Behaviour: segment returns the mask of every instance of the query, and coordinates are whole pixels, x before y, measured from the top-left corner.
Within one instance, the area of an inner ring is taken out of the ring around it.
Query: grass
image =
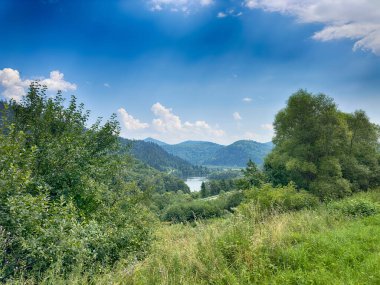
[[[340,210],[346,204],[352,205],[355,199],[377,206],[380,201],[380,190],[360,194],[342,201],[340,206],[334,201],[334,207],[323,205],[313,210],[304,210],[296,212],[277,213],[273,212],[260,212],[253,204],[242,207],[238,213],[227,218],[200,222],[196,226],[179,224],[175,225],[164,224],[157,233],[157,238],[150,255],[143,261],[127,265],[122,262],[116,267],[97,275],[81,274],[74,274],[68,279],[63,279],[53,273],[45,279],[45,284],[190,284],[312,284],[380,284],[380,214],[372,211],[370,215],[352,215]]]

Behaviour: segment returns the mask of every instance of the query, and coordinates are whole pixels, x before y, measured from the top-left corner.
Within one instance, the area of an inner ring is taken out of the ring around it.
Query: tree
[[[287,106],[276,115],[274,124],[275,136],[273,140],[275,147],[272,153],[267,157],[264,168],[267,175],[273,184],[285,185],[293,180],[299,188],[303,188],[313,192],[324,199],[342,197],[350,193],[354,188],[366,189],[370,184],[370,178],[366,184],[359,181],[365,177],[372,177],[378,166],[378,134],[377,127],[370,123],[364,112],[360,111],[353,114],[345,114],[340,112],[332,99],[323,94],[313,95],[304,90],[300,90],[289,98]],[[355,176],[355,169],[361,172],[360,177]]]
[[[208,197],[209,195],[209,191],[207,190],[205,182],[202,182],[201,187],[200,193],[202,198]]]
[[[125,183],[125,171],[129,166],[130,160],[128,156],[122,156],[118,139],[119,126],[114,116],[102,126],[99,119],[93,126],[87,126],[89,112],[83,112],[83,105],[78,105],[74,96],[66,108],[60,92],[56,97],[47,98],[45,88],[33,82],[28,93],[21,102],[10,101],[8,109],[13,113],[9,120],[4,120],[1,125],[0,140],[0,230],[5,232],[11,242],[5,245],[0,261],[1,275],[6,276],[18,274],[39,276],[56,262],[61,264],[62,273],[68,272],[79,265],[95,267],[114,263],[118,259],[133,256],[140,258],[149,247],[152,218],[145,206],[144,197],[135,183]]]

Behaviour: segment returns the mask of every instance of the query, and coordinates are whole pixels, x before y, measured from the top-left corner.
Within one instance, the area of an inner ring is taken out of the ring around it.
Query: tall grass
[[[162,226],[157,233],[156,240],[151,253],[144,261],[133,263],[120,263],[114,268],[105,269],[105,273],[93,275],[77,272],[67,279],[61,278],[53,273],[45,278],[44,284],[190,284],[329,284],[380,284],[380,216],[378,209],[380,198],[380,190],[363,193],[330,205],[322,205],[312,210],[306,209],[295,212],[260,211],[253,203],[240,208],[236,214],[224,219],[200,222],[195,225],[178,224]],[[377,209],[362,215],[353,215],[343,209],[353,205],[357,199],[366,203],[359,202],[359,213],[365,207]]]

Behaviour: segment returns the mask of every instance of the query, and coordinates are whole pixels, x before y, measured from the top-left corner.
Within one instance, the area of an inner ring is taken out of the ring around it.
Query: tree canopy
[[[300,90],[290,97],[285,108],[276,115],[274,124],[275,134],[273,141],[275,145],[273,152],[267,157],[265,164],[265,171],[271,181],[275,184],[287,185],[291,180],[300,188],[304,188],[325,199],[342,197],[354,191],[364,190],[379,184],[379,127],[370,122],[364,111],[357,111],[353,114],[349,114],[339,111],[333,99],[323,94],[314,95],[304,90]]]

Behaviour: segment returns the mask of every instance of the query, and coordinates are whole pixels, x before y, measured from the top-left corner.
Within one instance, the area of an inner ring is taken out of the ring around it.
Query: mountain
[[[133,157],[158,170],[171,173],[177,176],[182,177],[197,176],[201,176],[205,175],[207,171],[204,167],[191,165],[191,163],[181,158],[169,153],[156,143],[139,140],[131,140],[120,138],[122,144],[130,147],[129,151]]]
[[[257,165],[262,165],[265,157],[272,149],[274,145],[270,142],[268,143],[261,143],[250,140],[240,140],[230,145],[226,146],[210,142],[200,141],[187,141],[177,144],[172,145],[166,144],[161,147],[168,152],[190,162],[195,165],[223,166],[232,167],[245,167],[249,159],[253,160]]]
[[[160,146],[163,146],[168,145],[168,144],[159,140],[149,137],[144,139],[145,142],[149,142],[154,143]]]
[[[206,160],[211,156],[215,154],[219,150],[225,146],[214,143],[203,141],[186,141],[181,143],[173,145],[169,145],[169,144],[162,146],[166,151],[183,159],[186,160],[195,165],[203,165]]]
[[[249,140],[241,140],[233,143],[220,149],[213,155],[208,158],[204,163],[204,165],[223,166],[228,166],[245,167],[249,159],[253,161],[258,165],[263,165],[264,159],[267,154],[271,151],[273,147],[273,143],[261,143]]]

